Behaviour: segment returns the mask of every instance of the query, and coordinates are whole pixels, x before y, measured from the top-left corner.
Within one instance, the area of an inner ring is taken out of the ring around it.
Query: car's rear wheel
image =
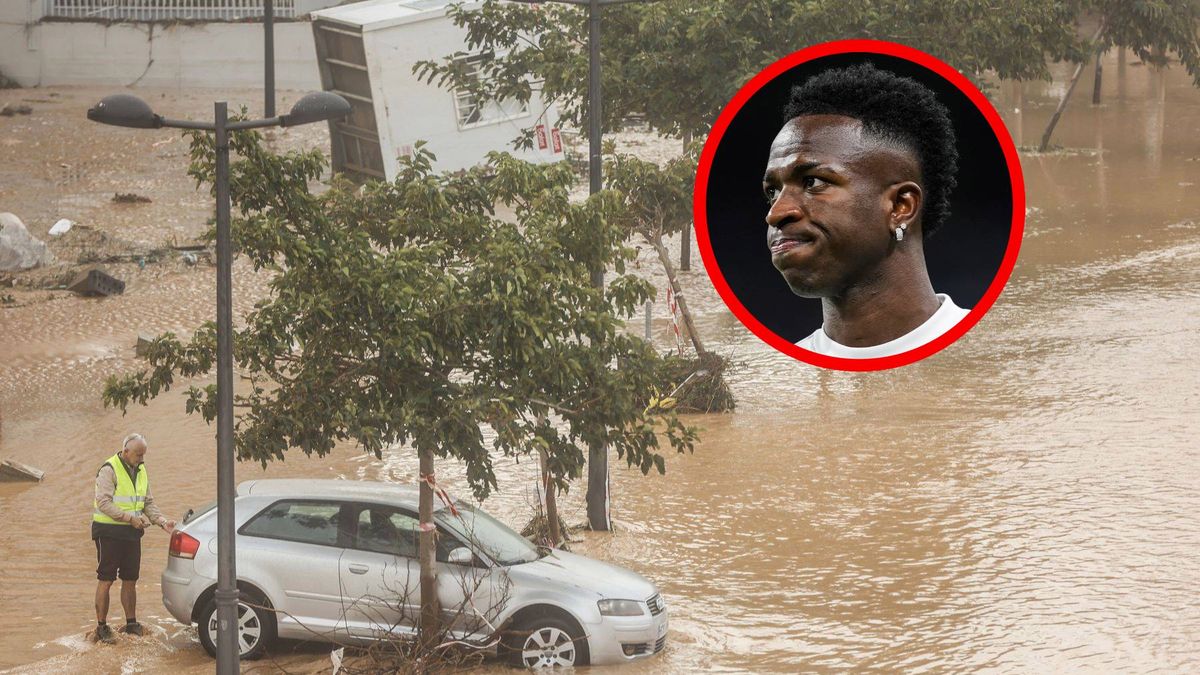
[[[535,669],[551,667],[569,667],[588,664],[589,660],[588,645],[585,637],[566,621],[555,616],[542,616],[528,619],[515,628],[507,643],[507,650],[510,663],[519,667]]]
[[[238,619],[236,629],[240,658],[244,660],[253,660],[262,656],[270,643],[274,641],[276,633],[274,613],[264,607],[266,603],[261,599],[242,591],[237,607]],[[216,598],[210,600],[198,617],[198,631],[201,644],[211,656],[216,657],[216,641],[218,629]]]

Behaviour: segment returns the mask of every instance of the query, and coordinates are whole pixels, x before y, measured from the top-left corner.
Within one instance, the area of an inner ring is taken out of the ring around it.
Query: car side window
[[[293,500],[277,502],[251,519],[241,530],[242,535],[246,535],[288,540],[321,545],[337,546],[341,504],[332,502],[319,502]]]
[[[437,543],[435,557],[438,562],[447,563],[450,550],[466,546],[455,536],[449,533],[446,529],[439,527],[437,535]]]
[[[418,534],[418,520],[411,514],[394,508],[375,505],[361,507],[356,519],[356,530],[353,547],[357,549],[412,558],[417,558]]]

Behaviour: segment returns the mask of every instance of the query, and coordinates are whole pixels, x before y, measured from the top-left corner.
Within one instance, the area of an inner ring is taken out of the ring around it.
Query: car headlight
[[[598,607],[601,615],[608,616],[641,616],[645,614],[643,610],[640,602],[634,600],[620,599],[606,599],[598,601]]]

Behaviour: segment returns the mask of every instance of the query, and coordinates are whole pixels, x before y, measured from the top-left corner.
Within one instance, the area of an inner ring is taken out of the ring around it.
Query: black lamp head
[[[90,120],[110,125],[134,128],[158,128],[162,126],[162,118],[154,113],[146,102],[135,96],[128,94],[116,94],[105,97],[95,106],[87,111],[87,116]]]
[[[280,125],[286,127],[341,118],[350,114],[351,106],[342,96],[329,92],[309,92],[295,103],[288,114],[281,116]]]

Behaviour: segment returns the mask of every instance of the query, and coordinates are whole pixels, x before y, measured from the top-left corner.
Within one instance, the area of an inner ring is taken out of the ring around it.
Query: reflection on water
[[[688,278],[708,339],[740,363],[732,383],[741,406],[737,414],[699,418],[704,441],[693,456],[671,459],[665,478],[614,470],[614,502],[620,533],[588,536],[576,549],[639,570],[659,583],[672,606],[672,640],[662,657],[627,668],[631,672],[791,672],[806,670],[1192,671],[1200,660],[1200,604],[1193,600],[1200,581],[1199,460],[1194,452],[1200,387],[1195,358],[1200,342],[1200,205],[1194,186],[1200,159],[1200,96],[1182,72],[1118,65],[1110,54],[1103,105],[1091,107],[1082,88],[1055,136],[1067,151],[1023,157],[1030,214],[1022,256],[1007,290],[987,317],[959,343],[920,364],[884,373],[832,373],[794,363],[758,342],[725,311],[699,270]],[[104,651],[76,640],[90,624],[92,550],[86,536],[90,477],[115,440],[132,427],[146,431],[157,499],[176,514],[212,496],[212,429],[181,414],[182,400],[173,394],[122,417],[96,404],[97,376],[128,367],[128,330],[105,318],[147,311],[152,296],[207,299],[212,285],[198,274],[103,308],[71,300],[0,312],[0,401],[5,415],[0,455],[47,468],[48,480],[37,486],[0,485],[0,522],[0,546],[8,578],[0,590],[0,666],[34,662],[30,669],[91,672],[126,668],[206,672],[212,663],[160,607],[157,584],[167,544],[160,532],[147,534],[140,616],[163,630],[159,638]],[[293,459],[270,468],[271,476],[317,476],[414,481],[416,462],[400,450],[378,461],[343,447],[329,460]],[[1046,85],[1005,86],[996,101],[1020,145],[1035,143],[1054,104]],[[535,465],[502,466],[501,490],[485,507],[514,525],[522,525],[530,506]],[[316,670],[329,661],[321,647],[306,647],[286,660],[292,670]],[[151,321],[155,330],[204,318],[176,301],[171,314]],[[563,500],[568,522],[583,521],[581,485]],[[450,465],[438,470],[452,489],[465,486],[460,471]],[[238,478],[262,475],[258,466],[241,466]],[[107,338],[88,341],[99,325],[110,326]]]

